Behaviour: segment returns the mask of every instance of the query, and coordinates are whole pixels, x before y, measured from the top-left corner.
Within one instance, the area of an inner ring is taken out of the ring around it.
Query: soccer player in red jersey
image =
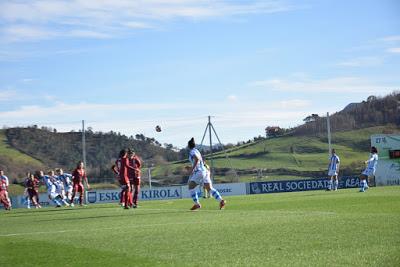
[[[29,173],[28,177],[25,184],[29,198],[33,205],[37,208],[41,208],[41,206],[39,203],[39,195],[38,191],[40,182],[35,176],[34,174]]]
[[[131,201],[132,203],[131,196],[130,182],[129,179],[128,170],[134,170],[134,169],[129,163],[128,155],[126,150],[124,149],[120,151],[119,157],[116,162],[116,163],[113,167],[114,174],[115,173],[119,175],[119,180],[121,187],[122,191],[121,192],[121,197],[124,204],[124,209],[129,209],[130,205]]]
[[[7,191],[7,187],[8,187],[7,183],[5,179],[0,179],[0,204],[1,202],[6,210],[11,210],[11,204],[8,197]]]
[[[134,170],[129,169],[129,172],[128,172],[131,185],[131,190],[133,193],[132,205],[130,205],[134,208],[137,208],[138,204],[138,195],[140,191],[141,168],[141,163],[140,159],[133,150],[129,149],[128,151],[129,163],[134,169]]]
[[[6,197],[9,204],[10,204],[10,209],[12,205],[10,198],[9,197],[8,191],[9,183],[9,178],[5,175],[3,170],[0,170],[0,180],[4,181],[6,189],[5,187],[5,189],[4,193]]]
[[[85,181],[85,182],[87,186],[88,190],[90,190],[90,186],[88,182],[85,169],[84,170],[84,165],[82,161],[78,161],[77,168],[73,171],[72,175],[73,189],[71,201],[71,206],[73,206],[73,202],[75,197],[76,192],[80,192],[79,198],[79,202],[81,206],[83,205],[84,187],[82,182]]]

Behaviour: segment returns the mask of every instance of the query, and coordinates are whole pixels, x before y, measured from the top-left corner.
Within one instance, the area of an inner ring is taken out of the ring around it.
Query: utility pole
[[[330,121],[329,112],[327,112],[327,125],[328,141],[328,147],[329,151],[328,154],[331,155],[332,148],[331,145],[331,136]]]
[[[85,168],[87,167],[86,162],[86,148],[85,131],[85,122],[86,121],[82,120],[82,158]]]

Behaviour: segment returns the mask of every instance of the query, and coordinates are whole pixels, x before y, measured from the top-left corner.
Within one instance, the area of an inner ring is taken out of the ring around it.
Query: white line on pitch
[[[0,234],[0,237],[8,237],[17,236],[32,235],[53,234],[65,233],[74,232],[82,232],[95,231],[110,230],[114,230],[132,228],[136,228],[139,226],[137,225],[132,225],[134,226],[126,227],[128,226],[122,227],[109,227],[105,228],[89,229],[76,229],[64,230],[52,231],[42,232],[44,231],[38,232],[34,232],[16,233],[4,234]],[[140,225],[139,224],[140,228],[145,227],[155,227],[164,226],[177,225],[198,224],[205,224],[208,222],[183,222],[181,223],[172,223],[156,224]]]

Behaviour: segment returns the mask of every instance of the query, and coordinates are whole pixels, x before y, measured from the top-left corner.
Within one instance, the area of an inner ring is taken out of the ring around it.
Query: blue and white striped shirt
[[[333,171],[337,171],[338,167],[338,165],[340,162],[340,161],[339,157],[335,154],[334,154],[330,157],[329,170]]]
[[[201,172],[205,172],[206,170],[206,166],[205,168],[204,163],[200,151],[195,148],[194,148],[190,151],[189,156],[189,160],[194,168],[194,172],[201,171]],[[195,159],[196,157],[198,160],[196,167],[195,165],[194,167]]]

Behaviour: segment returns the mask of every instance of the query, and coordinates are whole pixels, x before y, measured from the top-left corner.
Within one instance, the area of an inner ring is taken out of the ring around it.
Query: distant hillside
[[[225,182],[238,181],[230,168],[232,164],[240,176],[240,181],[274,180],[300,178],[319,177],[326,176],[327,172],[328,158],[328,147],[326,133],[314,135],[306,136],[284,136],[276,138],[265,139],[228,150],[227,153],[230,159],[230,162],[226,160],[224,152],[216,153],[213,157],[216,173],[215,181],[220,182]],[[341,159],[341,170],[340,175],[359,175],[369,154],[370,140],[370,135],[381,133],[400,133],[400,127],[392,125],[372,127],[356,130],[338,132],[334,132],[332,136],[332,145],[336,150]],[[157,179],[161,184],[176,183],[185,183],[188,175],[183,167],[189,163],[184,161],[157,167],[153,173],[153,178]],[[212,160],[206,155],[208,163]]]
[[[345,131],[389,124],[400,126],[400,92],[395,92],[384,97],[369,96],[367,100],[360,103],[352,103],[346,106],[343,110],[333,114],[330,117],[331,130],[335,132],[340,131]],[[305,123],[293,129],[293,135],[308,135],[313,134],[326,133],[327,129],[326,117],[319,117],[317,114],[313,114],[304,119]]]
[[[45,167],[42,162],[34,158],[11,147],[9,144],[6,136],[4,130],[0,130],[0,168],[4,170],[6,174],[11,180],[11,182],[17,177],[23,177],[25,173],[31,170],[42,169]]]
[[[20,163],[6,153],[0,153],[1,157],[9,159],[9,162],[3,164],[7,167],[8,171],[12,171],[14,176],[23,177],[25,171],[40,168],[50,168],[61,167],[69,171],[73,169],[78,161],[82,159],[82,134],[79,132],[58,133],[54,130],[45,128],[30,127],[26,128],[10,128],[3,131],[3,143],[5,142],[9,148],[23,155],[29,155],[33,162],[38,163],[35,165],[30,165],[25,168],[20,168]],[[106,133],[86,131],[86,145],[88,170],[91,177],[102,178],[109,178],[113,177],[110,167],[118,155],[119,151],[123,148],[133,148],[136,152],[145,162],[145,164],[156,164],[179,160],[180,156],[178,152],[164,148],[154,139],[139,135],[129,137],[113,132]]]
[[[256,179],[281,179],[297,177],[317,177],[326,174],[327,156],[326,117],[319,117],[316,113],[305,118],[304,124],[292,129],[284,129],[284,136],[270,139],[259,137],[238,146],[230,145],[228,152],[232,165],[238,170],[242,182]],[[384,97],[371,96],[361,103],[352,103],[342,110],[330,116],[333,144],[343,159],[342,174],[358,174],[367,155],[370,141],[370,135],[380,133],[398,133],[400,125],[400,93],[396,92]],[[82,156],[81,132],[58,133],[53,129],[32,127],[25,128],[12,128],[0,131],[0,168],[4,168],[12,177],[23,177],[26,171],[31,170],[61,167],[69,171],[73,169]],[[141,134],[128,137],[115,132],[103,133],[89,130],[86,135],[88,171],[91,177],[104,178],[113,178],[110,167],[116,158],[121,148],[131,147],[143,158],[146,166],[154,166],[153,178],[161,184],[186,183],[187,175],[185,168],[187,155],[184,148],[179,152],[174,151],[172,144],[166,144],[164,149],[154,138],[148,138]],[[236,177],[230,169],[230,165],[222,152],[216,152],[213,157],[216,168],[216,180],[220,182],[235,181]],[[205,155],[208,161],[210,156]]]

